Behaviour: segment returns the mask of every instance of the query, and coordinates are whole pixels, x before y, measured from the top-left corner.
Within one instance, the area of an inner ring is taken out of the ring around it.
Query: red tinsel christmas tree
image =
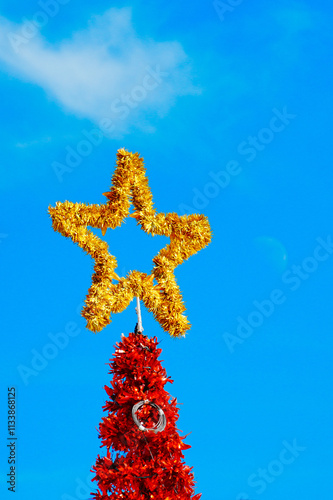
[[[121,342],[116,344],[116,352],[110,364],[110,373],[113,377],[110,386],[104,386],[109,398],[103,409],[109,414],[101,419],[99,430],[102,446],[107,447],[106,456],[98,457],[93,469],[99,490],[92,494],[96,500],[116,499],[137,500],[151,499],[156,500],[199,500],[201,494],[194,495],[194,477],[191,468],[185,465],[182,451],[191,447],[184,443],[176,428],[178,413],[176,402],[164,388],[165,384],[172,381],[167,375],[158,358],[162,350],[157,347],[157,337],[150,338],[140,333],[130,333],[128,337],[123,337]]]

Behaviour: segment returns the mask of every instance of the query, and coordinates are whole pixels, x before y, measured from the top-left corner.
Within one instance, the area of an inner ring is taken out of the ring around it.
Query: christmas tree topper
[[[132,153],[120,148],[117,154],[117,166],[112,179],[112,186],[109,192],[103,194],[109,199],[105,204],[96,204],[86,205],[82,203],[57,202],[55,207],[49,207],[54,230],[71,239],[87,252],[95,261],[92,284],[88,292],[82,314],[87,321],[87,327],[94,332],[98,332],[111,322],[110,315],[124,310],[134,297],[138,297],[161,325],[173,337],[184,335],[190,327],[187,317],[182,314],[185,310],[181,294],[174,275],[174,269],[185,260],[209,244],[211,240],[211,230],[207,218],[203,215],[194,214],[179,216],[175,213],[157,213],[153,206],[152,194],[149,187],[143,160],[137,153]],[[127,216],[134,217],[145,232],[151,235],[162,235],[170,238],[170,242],[153,259],[154,266],[150,274],[132,270],[126,277],[119,277],[116,273],[117,259],[109,253],[107,243],[95,235],[88,227],[101,228],[103,236],[108,228],[113,229],[121,225]],[[131,202],[134,207],[134,214],[129,213]]]

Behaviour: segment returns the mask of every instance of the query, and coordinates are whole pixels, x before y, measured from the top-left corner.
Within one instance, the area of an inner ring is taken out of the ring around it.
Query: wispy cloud
[[[287,7],[279,6],[271,10],[272,22],[274,23],[276,31],[276,39],[272,46],[272,51],[278,58],[282,59],[287,63],[293,63],[301,58],[307,57],[307,44],[309,35],[319,31],[323,25],[323,18],[321,13],[314,8],[310,8],[306,3],[292,2]]]
[[[14,145],[18,148],[23,149],[28,148],[32,146],[35,146],[48,143],[51,142],[51,137],[42,137],[44,138],[29,141],[23,142],[18,142]]]
[[[49,44],[41,35],[38,30],[35,35],[24,41],[14,35],[23,36],[25,26],[15,24],[0,16],[0,64],[11,74],[26,81],[39,85],[66,110],[82,118],[88,118],[96,123],[105,118],[112,119],[114,132],[124,132],[131,125],[142,127],[142,115],[163,116],[170,109],[178,96],[198,93],[191,81],[190,68],[188,58],[180,44],[176,41],[158,42],[150,39],[142,40],[134,30],[131,18],[131,10],[127,8],[118,9],[112,8],[102,15],[92,17],[88,28],[73,34],[71,39],[62,41],[54,45]]]

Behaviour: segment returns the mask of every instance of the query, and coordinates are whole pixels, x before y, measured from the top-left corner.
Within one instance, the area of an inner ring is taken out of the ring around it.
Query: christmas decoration
[[[104,386],[109,398],[104,408],[107,413],[100,424],[99,431],[102,444],[107,450],[106,455],[102,457],[98,456],[93,470],[98,487],[98,491],[92,494],[95,500],[123,499],[128,500],[199,500],[202,494],[194,494],[194,477],[191,468],[185,465],[182,451],[191,447],[183,443],[183,438],[179,436],[176,426],[178,415],[177,401],[164,390],[165,383],[172,381],[167,375],[158,358],[162,350],[157,347],[157,339],[148,337],[140,333],[130,333],[127,337],[123,337],[121,342],[117,344],[115,354],[110,364],[112,379],[110,386]]]
[[[201,494],[194,494],[194,477],[191,468],[184,464],[183,450],[191,447],[185,444],[176,427],[178,412],[176,401],[164,389],[165,384],[172,381],[158,359],[161,349],[157,349],[157,339],[143,335],[140,307],[140,298],[165,330],[173,337],[184,335],[190,325],[183,313],[185,309],[180,290],[175,280],[174,269],[210,242],[211,231],[207,218],[202,215],[179,216],[174,213],[157,213],[154,207],[142,158],[121,148],[117,155],[117,164],[110,191],[104,194],[108,200],[105,204],[99,205],[65,202],[49,208],[54,230],[71,239],[82,248],[95,260],[94,273],[82,313],[90,330],[97,332],[110,323],[110,315],[124,310],[135,296],[137,301],[138,322],[135,331],[122,339],[110,364],[112,379],[110,386],[104,386],[109,398],[104,408],[108,415],[102,419],[99,429],[102,446],[106,447],[106,456],[98,456],[94,469],[98,490],[93,495],[95,500],[121,499],[126,500],[199,500]],[[113,229],[121,225],[127,216],[134,217],[143,230],[150,235],[163,235],[170,238],[170,243],[153,258],[154,266],[150,275],[134,270],[125,277],[120,277],[115,273],[117,258],[109,253],[107,243],[96,236],[88,227],[101,229],[103,236],[108,228]],[[134,207],[134,213],[129,213],[131,203]]]
[[[153,206],[152,194],[149,188],[143,161],[137,153],[133,154],[121,148],[117,154],[117,166],[112,179],[112,186],[109,192],[103,194],[109,199],[104,205],[88,205],[66,201],[49,208],[54,230],[71,239],[87,252],[95,261],[92,283],[88,293],[82,313],[87,321],[87,327],[94,332],[98,332],[111,322],[110,315],[124,310],[135,296],[142,300],[148,310],[153,313],[155,318],[170,335],[176,337],[184,335],[190,327],[187,317],[182,314],[185,310],[181,293],[174,276],[174,269],[209,243],[211,239],[211,231],[207,218],[197,214],[179,216],[175,213],[157,213]],[[132,216],[146,233],[152,235],[162,235],[170,237],[170,243],[153,258],[154,267],[150,275],[134,270],[125,277],[119,277],[116,273],[117,259],[108,252],[108,244],[92,233],[87,227],[101,228],[103,236],[108,228],[113,229],[121,225],[127,216]],[[131,202],[134,207],[134,213],[129,213]]]

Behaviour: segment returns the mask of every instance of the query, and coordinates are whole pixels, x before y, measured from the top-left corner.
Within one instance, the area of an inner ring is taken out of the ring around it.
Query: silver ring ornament
[[[151,431],[156,433],[160,432],[164,430],[166,426],[166,418],[164,413],[162,409],[156,404],[148,400],[144,400],[137,403],[132,407],[132,417],[135,423],[141,431]],[[154,408],[158,410],[159,415],[159,419],[155,426],[150,428],[145,427],[139,420],[136,413],[143,405],[149,405]]]

